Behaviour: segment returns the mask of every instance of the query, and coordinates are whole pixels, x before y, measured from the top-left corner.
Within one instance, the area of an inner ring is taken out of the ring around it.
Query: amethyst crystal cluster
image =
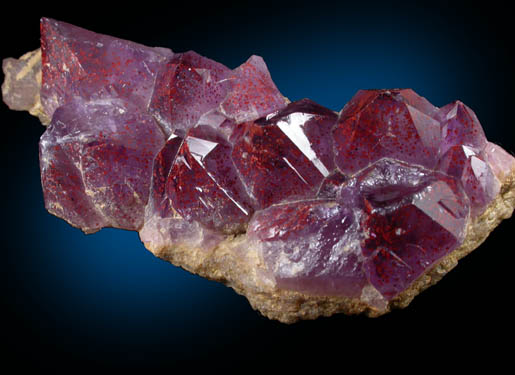
[[[468,224],[483,213],[500,192],[501,184],[511,173],[515,160],[501,148],[487,141],[475,113],[458,100],[439,109],[410,89],[360,90],[338,114],[308,99],[290,103],[275,87],[263,59],[255,55],[233,70],[194,52],[176,53],[164,48],[150,48],[135,43],[97,34],[66,23],[44,18],[41,22],[42,81],[40,90],[41,106],[51,122],[40,141],[41,180],[47,210],[89,234],[107,226],[137,231],[148,249],[182,263],[170,253],[194,251],[200,262],[229,241],[239,242],[227,259],[243,258],[252,250],[262,268],[252,280],[267,280],[274,290],[290,291],[305,296],[334,296],[366,305],[369,310],[384,311],[390,302],[465,241]],[[215,278],[216,270],[202,274]],[[217,278],[231,283],[230,275]],[[236,289],[245,294],[244,285]]]

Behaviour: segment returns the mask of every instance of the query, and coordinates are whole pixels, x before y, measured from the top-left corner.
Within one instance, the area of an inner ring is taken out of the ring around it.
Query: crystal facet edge
[[[359,300],[344,297],[318,296],[287,290],[278,289],[271,278],[262,277],[267,272],[258,250],[246,248],[245,235],[229,236],[210,251],[179,244],[167,249],[153,249],[144,244],[155,255],[189,271],[210,279],[225,283],[239,293],[246,296],[253,307],[267,317],[287,323],[291,323],[303,319],[314,319],[320,316],[327,316],[337,313],[355,314],[364,313],[370,316],[379,316],[395,308],[404,308],[421,292],[437,282],[457,264],[458,260],[471,252],[481,244],[492,230],[503,220],[511,216],[515,205],[515,169],[511,173],[504,176],[500,192],[482,214],[468,223],[464,242],[423,274],[405,290],[392,300],[384,309],[378,310]],[[2,89],[4,100],[12,110],[27,110],[31,114],[38,117],[45,126],[49,123],[49,119],[42,109],[38,91],[41,84],[41,56],[39,49],[24,55],[18,60],[5,58],[3,66],[5,79]],[[22,88],[26,89],[23,103],[16,103],[7,97],[14,91]],[[15,61],[20,62],[18,66],[13,65]]]
[[[245,243],[245,235],[230,236],[209,252],[199,248],[193,248],[179,244],[169,249],[153,249],[144,244],[154,255],[186,270],[211,280],[223,283],[248,299],[252,307],[268,318],[287,323],[294,323],[300,320],[309,320],[340,313],[350,315],[363,313],[370,317],[378,317],[387,313],[394,309],[407,307],[417,295],[439,281],[458,264],[459,260],[480,246],[494,229],[502,220],[510,218],[515,208],[515,168],[502,182],[501,191],[481,215],[468,222],[465,240],[459,247],[440,260],[417,279],[405,290],[389,302],[384,309],[377,309],[360,300],[346,297],[309,295],[305,293],[277,288],[272,279],[265,278],[266,269],[257,249],[252,248],[240,249]]]

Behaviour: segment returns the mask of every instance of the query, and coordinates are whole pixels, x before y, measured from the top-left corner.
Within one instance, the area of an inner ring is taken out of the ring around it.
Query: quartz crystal
[[[189,130],[175,158],[166,181],[165,189],[174,209],[188,221],[196,221],[202,224],[207,228],[229,233],[235,233],[243,231],[254,211],[249,197],[239,177],[231,157],[231,145],[211,127],[204,125],[200,125]]]
[[[45,18],[41,19],[41,48],[18,59],[4,59],[3,68],[6,77],[2,90],[4,101],[13,109],[29,111],[49,125],[40,140],[41,179],[46,209],[89,234],[107,226],[138,231],[145,247],[158,256],[198,274],[226,283],[248,298],[252,306],[271,318],[288,322],[341,312],[380,315],[395,307],[406,306],[419,291],[439,280],[459,259],[478,246],[501,220],[510,216],[515,205],[515,159],[499,146],[488,141],[474,112],[459,100],[439,108],[410,89],[361,90],[337,113],[308,99],[291,102],[279,93],[262,58],[254,55],[234,70],[191,51],[178,53],[99,34],[62,22]]]
[[[148,199],[153,156],[164,146],[164,136],[159,127],[149,114],[141,111],[133,105],[118,98],[85,101],[78,99],[68,102],[57,109],[53,115],[51,124],[40,139],[40,163],[42,184],[46,208],[52,213],[89,233],[107,226],[132,230],[138,230],[143,223],[143,215]]]
[[[337,118],[335,113],[309,100],[305,99],[290,104],[276,114],[256,121],[243,123],[233,134],[234,147],[232,157],[250,193],[256,200],[259,208],[265,208],[273,204],[289,199],[313,198],[323,180],[335,168],[333,160],[333,143],[330,135],[330,131]]]
[[[177,129],[186,130],[195,125],[202,115],[219,106],[226,96],[231,86],[231,70],[223,65],[201,56],[191,51],[181,54],[176,54],[174,58],[169,60],[160,70],[156,79],[156,86],[150,104],[150,111],[159,121],[168,134]]]

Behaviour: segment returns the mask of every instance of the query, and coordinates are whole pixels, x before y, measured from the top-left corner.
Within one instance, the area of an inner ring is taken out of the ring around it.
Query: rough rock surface
[[[41,76],[41,49],[26,53],[18,59],[10,58],[3,59],[2,67],[5,78],[2,87],[2,92],[4,103],[8,105],[11,110],[28,111],[30,114],[38,117],[43,125],[48,125],[50,121],[49,117],[43,110],[40,98]]]
[[[210,279],[224,283],[246,297],[254,308],[269,318],[278,320],[285,323],[293,323],[299,320],[312,319],[322,316],[330,316],[337,313],[354,314],[364,313],[371,317],[377,317],[397,308],[406,308],[416,295],[439,281],[457,265],[458,261],[478,247],[502,220],[510,218],[515,207],[515,169],[504,179],[499,193],[482,214],[467,224],[465,237],[462,244],[452,252],[440,260],[412,283],[408,288],[386,304],[373,288],[362,292],[368,302],[356,298],[315,295],[278,288],[266,267],[264,261],[257,248],[247,248],[245,235],[230,236],[208,251],[202,247],[193,247],[185,243],[178,243],[172,247],[150,247],[145,244],[155,255],[189,271]]]
[[[460,259],[481,244],[500,221],[511,216],[515,205],[515,157],[488,141],[474,112],[458,100],[439,109],[409,89],[360,90],[338,114],[307,99],[291,103],[278,92],[261,57],[253,56],[234,70],[190,51],[182,54],[163,48],[153,48],[99,34],[66,23],[44,18],[41,23],[42,49],[3,62],[5,80],[2,89],[4,101],[11,109],[28,111],[50,125],[40,140],[40,161],[46,209],[89,234],[107,226],[138,231],[145,246],[157,256],[207,278],[223,282],[248,298],[252,306],[266,316],[286,323],[340,313],[379,316],[395,308],[407,306],[419,292],[439,281]]]

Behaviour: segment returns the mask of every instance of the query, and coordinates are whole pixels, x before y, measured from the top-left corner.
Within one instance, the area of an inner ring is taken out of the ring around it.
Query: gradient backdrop
[[[220,284],[200,278],[154,257],[144,248],[135,232],[107,229],[88,236],[44,211],[38,165],[38,140],[44,129],[30,114],[11,112],[0,103],[2,138],[1,157],[2,218],[1,253],[3,314],[2,341],[9,344],[2,363],[26,367],[51,367],[57,365],[165,366],[178,359],[219,360],[223,365],[238,357],[258,361],[278,356],[296,361],[311,353],[352,361],[359,354],[375,355],[381,363],[395,365],[397,356],[413,355],[423,361],[441,355],[453,357],[458,347],[468,350],[469,358],[483,356],[486,345],[503,355],[495,335],[507,335],[513,325],[504,305],[511,297],[510,277],[513,241],[505,243],[515,222],[504,222],[477,251],[465,258],[444,280],[415,299],[409,307],[377,319],[337,316],[287,326],[264,318],[252,310],[246,299]],[[28,6],[20,3],[17,10],[5,15],[1,28],[1,58],[20,55],[39,46],[39,17],[44,16],[59,19],[99,32],[153,46],[165,46],[179,52],[191,49],[234,68],[254,53],[263,56],[280,91],[292,101],[307,97],[337,111],[361,88],[410,87],[439,107],[458,98],[475,110],[489,139],[515,152],[513,112],[514,59],[508,55],[513,46],[508,11],[492,1],[478,9],[464,4],[365,2],[331,5],[318,1],[307,3],[264,3],[258,8],[241,2],[206,5],[200,3],[182,4],[169,1],[167,7],[150,11],[140,10],[144,3],[103,11],[106,5],[59,8],[23,9]]]

